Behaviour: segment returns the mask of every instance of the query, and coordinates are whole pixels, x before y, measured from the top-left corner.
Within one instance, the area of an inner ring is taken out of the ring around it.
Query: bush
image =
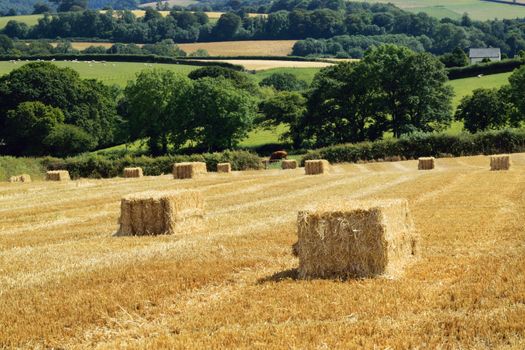
[[[308,152],[303,159],[303,165],[305,160],[316,159],[326,159],[332,163],[382,160],[389,159],[414,159],[424,156],[433,156],[437,157],[450,156],[464,156],[484,154],[509,153],[521,152],[525,151],[525,129],[506,129],[497,131],[490,131],[473,134],[464,133],[457,135],[452,135],[441,133],[418,133],[397,139],[390,139],[373,142],[365,142],[353,144],[346,144],[327,147]]]
[[[89,154],[73,157],[63,159],[50,157],[41,159],[44,168],[48,170],[56,170],[61,169],[68,170],[72,178],[107,178],[121,176],[124,168],[130,166],[143,168],[144,175],[153,176],[171,173],[173,164],[177,162],[198,161],[206,163],[208,171],[216,171],[216,165],[220,162],[231,162],[233,170],[242,170],[259,169],[261,165],[259,157],[257,155],[247,151],[225,151],[220,153],[209,153],[190,155],[180,155],[156,157],[140,156],[138,157],[126,156],[115,159],[103,155]]]
[[[449,79],[451,80],[460,79],[468,77],[473,77],[477,76],[481,74],[486,75],[508,72],[510,72],[524,64],[525,62],[522,58],[517,58],[515,59],[511,59],[494,62],[483,63],[471,65],[463,67],[455,67],[447,69]]]
[[[32,179],[42,179],[44,174],[45,170],[41,161],[37,158],[14,157],[8,156],[0,156],[0,181],[6,181],[12,176],[23,174],[29,174]]]

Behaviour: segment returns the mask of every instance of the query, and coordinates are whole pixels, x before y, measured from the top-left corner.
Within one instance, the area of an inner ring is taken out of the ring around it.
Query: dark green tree
[[[50,2],[57,4],[57,12],[63,12],[82,11],[86,9],[87,7],[87,0],[50,0]]]
[[[505,102],[502,98],[501,93],[496,89],[475,89],[471,95],[463,97],[455,113],[455,119],[459,121],[463,121],[465,129],[472,133],[483,131],[490,129],[499,129],[505,127],[509,120]]]
[[[245,137],[252,127],[257,113],[258,99],[247,91],[236,88],[229,80],[222,78],[202,78],[195,81],[191,94],[188,97],[191,102],[191,115],[194,121],[194,140],[198,147],[211,151],[230,149],[236,146]]]
[[[242,89],[248,90],[255,93],[257,91],[257,87],[254,82],[248,74],[237,71],[229,68],[218,66],[208,66],[206,67],[199,68],[189,73],[188,77],[193,80],[196,80],[207,77],[216,78],[222,77],[228,80],[236,87]]]
[[[304,90],[308,87],[308,83],[306,81],[298,79],[294,74],[288,73],[275,73],[263,79],[260,83],[261,86],[270,86],[279,91],[300,91]]]
[[[40,2],[38,2],[33,5],[33,14],[39,14],[48,13],[52,10],[50,6],[46,3]]]
[[[20,103],[15,109],[7,111],[7,117],[5,123],[5,129],[2,134],[5,139],[6,147],[6,153],[19,156],[26,156],[45,155],[47,151],[43,145],[43,141],[51,132],[55,127],[64,121],[64,115],[60,109],[49,106],[37,101]]]
[[[150,152],[155,155],[167,153],[171,137],[179,147],[185,143],[185,135],[190,135],[190,132],[177,132],[176,129],[181,130],[186,128],[188,117],[190,112],[186,106],[191,94],[192,81],[185,77],[166,70],[144,70],[138,74],[136,80],[130,83],[125,89],[124,112],[130,140],[147,138]]]
[[[218,39],[233,39],[241,27],[242,21],[240,17],[233,13],[226,13],[221,15],[218,21],[214,27],[213,32],[214,36]]]
[[[525,66],[522,66],[514,71],[509,78],[509,85],[500,88],[500,93],[505,102],[507,102],[507,106],[509,115],[509,121],[512,126],[519,127],[525,119],[525,89]]]
[[[360,63],[365,69],[364,73],[367,77],[369,89],[375,90],[380,97],[375,104],[376,111],[382,111],[390,116],[389,121],[389,128],[396,137],[415,131],[427,131],[440,130],[449,125],[452,119],[451,101],[453,94],[452,88],[445,84],[448,80],[444,65],[435,57],[427,53],[414,53],[408,49],[392,45],[384,45],[369,51]]]
[[[118,88],[106,86],[99,82],[92,80],[82,80],[76,71],[69,68],[60,68],[50,63],[42,62],[36,62],[27,64],[12,71],[8,74],[0,77],[0,138],[2,137],[5,120],[3,116],[7,115],[7,111],[16,109],[20,103],[31,101],[39,101],[46,105],[58,108],[64,113],[65,123],[80,127],[92,136],[98,146],[109,146],[115,139],[115,133],[121,123],[116,111],[116,103],[119,93]]]
[[[450,53],[447,53],[441,56],[440,59],[443,64],[447,67],[463,67],[468,65],[469,63],[469,59],[465,52],[461,48],[457,47]]]
[[[92,150],[96,147],[96,141],[86,132],[82,129],[73,125],[65,124],[58,124],[52,128],[48,135],[43,139],[42,143],[49,153],[55,156],[61,157],[65,157]]]
[[[7,54],[11,53],[14,48],[14,44],[12,40],[7,36],[2,34],[0,34],[0,55],[5,54]]]
[[[289,127],[289,131],[283,134],[283,139],[291,138],[295,147],[300,147],[300,134],[294,128],[302,117],[306,111],[306,98],[298,92],[282,91],[274,94],[261,102],[259,106],[259,109],[262,116],[258,123],[260,125],[264,127],[276,127],[282,124]]]

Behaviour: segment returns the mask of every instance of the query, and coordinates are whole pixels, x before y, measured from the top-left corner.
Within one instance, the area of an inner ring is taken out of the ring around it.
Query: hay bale
[[[418,160],[418,170],[430,170],[435,168],[435,158],[433,157],[420,157]]]
[[[46,181],[68,181],[70,180],[70,176],[68,171],[66,170],[56,170],[54,171],[47,171],[46,174]]]
[[[132,167],[134,168],[129,167],[131,168],[124,168],[123,173],[124,178],[138,178],[143,177],[143,172],[142,168],[138,167]]]
[[[230,173],[231,171],[231,164],[229,163],[218,163],[217,166],[217,172],[220,173]]]
[[[326,160],[322,159],[318,160],[306,160],[305,163],[305,174],[308,175],[324,174],[328,173],[330,167],[330,163]]]
[[[194,223],[202,220],[204,213],[204,200],[201,192],[194,190],[179,190],[177,191],[152,191],[139,193],[126,196],[121,201],[121,205],[120,228],[117,235],[121,236],[138,235],[148,235],[169,234],[180,232],[184,229],[186,223]]]
[[[173,169],[173,175],[175,179],[185,179],[194,178],[206,173],[207,173],[206,164],[203,162],[184,162],[182,163],[175,163]]]
[[[494,155],[490,156],[490,170],[494,171],[503,170],[509,170],[511,165],[511,162],[510,155],[506,155],[502,154],[503,155]]]
[[[298,242],[294,248],[299,258],[299,277],[304,278],[354,278],[369,277],[383,274],[394,275],[401,270],[410,257],[415,254],[416,242],[416,235],[406,200],[386,200],[382,201],[340,201],[322,204],[318,206],[298,213]]]
[[[281,168],[284,170],[291,169],[296,169],[298,165],[296,160],[283,160],[281,164]]]
[[[18,182],[25,183],[32,182],[30,175],[26,174],[22,174],[20,175],[12,176],[9,178],[9,182],[13,183]]]

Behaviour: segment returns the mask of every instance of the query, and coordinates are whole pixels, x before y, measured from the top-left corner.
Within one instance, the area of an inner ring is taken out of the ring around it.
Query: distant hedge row
[[[170,174],[174,163],[178,162],[197,161],[206,163],[208,171],[216,171],[217,162],[230,162],[232,166],[232,170],[245,170],[258,169],[262,166],[259,156],[253,153],[246,151],[225,151],[220,153],[208,153],[192,155],[183,155],[152,157],[142,156],[138,157],[126,156],[116,159],[102,155],[83,155],[64,159],[52,158],[42,158],[41,161],[45,169],[50,170],[68,170],[72,178],[107,178],[121,176],[125,167],[143,167],[144,175],[153,176],[164,174]]]
[[[447,69],[449,79],[452,80],[478,76],[479,74],[486,75],[495,74],[499,73],[510,72],[524,64],[525,64],[525,60],[521,58],[517,58],[513,59],[510,59],[494,62],[483,63],[471,65],[463,67],[453,67]]]
[[[486,154],[525,152],[525,129],[506,129],[504,130],[483,132],[475,134],[466,134],[452,135],[440,133],[416,134],[401,138],[351,144],[336,145],[308,152],[303,160],[316,159],[326,159],[332,163],[383,160],[412,159],[424,156],[446,157],[451,156],[464,156]]]
[[[195,62],[195,58],[180,58],[152,55],[137,55],[115,54],[54,54],[52,55],[35,55],[25,56],[3,55],[0,56],[0,61],[19,60],[37,60],[39,59],[48,61],[55,60],[71,60],[88,61],[93,60],[97,61],[120,62],[160,63],[171,64],[180,64],[198,66],[220,66],[237,70],[244,70],[244,66],[223,62],[199,60]]]

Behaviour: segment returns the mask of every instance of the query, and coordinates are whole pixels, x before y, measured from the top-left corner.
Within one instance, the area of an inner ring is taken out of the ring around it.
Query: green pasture
[[[519,17],[525,17],[525,7],[511,4],[504,4],[478,0],[387,0],[363,0],[371,3],[380,2],[391,3],[405,10],[416,13],[421,12],[425,12],[432,16],[439,18],[447,17],[456,19],[461,17],[464,13],[468,13],[471,18],[476,20],[501,19],[511,19]]]
[[[4,28],[10,20],[14,20],[20,22],[25,23],[30,26],[36,25],[38,23],[38,19],[43,18],[43,15],[38,14],[40,15],[28,15],[14,16],[10,16],[0,17],[0,29]]]

